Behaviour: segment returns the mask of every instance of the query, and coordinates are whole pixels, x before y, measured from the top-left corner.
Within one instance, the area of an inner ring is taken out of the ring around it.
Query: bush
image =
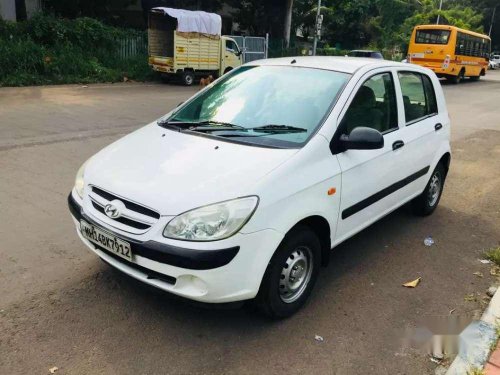
[[[135,80],[148,80],[154,78],[153,72],[148,65],[146,51],[136,56],[125,59],[121,58],[118,52],[120,41],[125,38],[146,38],[145,33],[134,30],[121,29],[109,26],[90,18],[80,18],[73,20],[60,19],[42,14],[39,14],[27,21],[17,23],[0,20],[0,86],[15,86],[39,84],[62,83],[114,82],[123,80],[124,77]]]
[[[349,51],[348,50],[344,50],[333,48],[318,48],[317,51],[317,55],[332,56],[343,56],[347,55]]]

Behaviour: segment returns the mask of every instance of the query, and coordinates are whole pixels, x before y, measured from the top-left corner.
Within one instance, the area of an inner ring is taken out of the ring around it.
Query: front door
[[[384,147],[376,150],[352,150],[340,151],[336,153],[342,172],[341,202],[335,244],[339,243],[370,224],[399,205],[406,193],[399,187],[409,172],[408,166],[404,165],[404,145],[401,138],[397,100],[395,71],[385,69],[373,71],[365,76],[360,82],[357,89],[351,98],[348,106],[341,115],[335,138],[343,134],[349,135],[353,128],[362,126],[373,128],[381,132],[384,138]]]
[[[233,69],[241,65],[241,55],[238,47],[235,41],[228,39],[222,39],[222,44],[223,42],[221,54],[221,74],[224,74]]]

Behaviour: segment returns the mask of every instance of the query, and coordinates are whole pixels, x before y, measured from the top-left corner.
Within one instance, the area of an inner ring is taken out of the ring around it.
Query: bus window
[[[428,29],[422,30],[417,30],[415,43],[422,44],[440,44],[444,45],[448,44],[450,34],[450,30]]]

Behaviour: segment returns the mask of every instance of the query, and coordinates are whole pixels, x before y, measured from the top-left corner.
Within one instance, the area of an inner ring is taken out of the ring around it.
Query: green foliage
[[[485,258],[491,261],[498,266],[500,266],[500,245],[499,247],[493,248],[485,252]]]
[[[39,14],[28,21],[15,23],[0,20],[0,86],[10,86],[59,83],[115,82],[125,79],[144,80],[153,78],[153,73],[147,63],[147,57],[145,53],[129,59],[121,59],[118,53],[118,45],[123,38],[138,37],[145,37],[144,33],[132,30],[120,29],[108,26],[94,19],[88,18],[80,18],[73,20],[67,20]]]
[[[439,12],[439,0],[323,0],[321,11],[323,15],[322,41],[330,44],[352,49],[370,46],[375,49],[397,49],[405,51],[413,27],[418,24],[435,24],[439,13],[441,24],[448,24],[475,31],[484,32],[484,14],[491,14],[492,7],[498,4],[498,0],[447,0],[443,2],[443,9]],[[304,37],[312,37],[316,14],[317,0],[294,0],[293,27],[299,29]]]
[[[274,38],[283,36],[283,24],[285,1],[253,0],[228,0],[227,3],[236,9],[233,14],[234,20],[240,25],[240,29],[249,31],[249,35],[262,36],[268,33]]]

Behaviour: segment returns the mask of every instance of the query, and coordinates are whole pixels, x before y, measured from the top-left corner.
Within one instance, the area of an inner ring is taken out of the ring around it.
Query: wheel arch
[[[298,222],[288,231],[286,235],[294,230],[298,227],[302,226],[306,226],[315,233],[320,241],[321,245],[321,266],[327,266],[329,262],[331,249],[331,229],[327,219],[322,216],[318,215],[313,215],[302,219]]]
[[[449,152],[447,152],[443,154],[439,160],[438,163],[442,163],[445,169],[447,175],[448,173],[451,161],[451,153]]]

